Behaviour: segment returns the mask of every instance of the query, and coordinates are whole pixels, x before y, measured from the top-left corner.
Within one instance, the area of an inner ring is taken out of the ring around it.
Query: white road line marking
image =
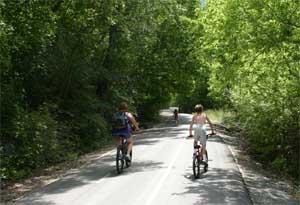
[[[237,157],[236,159],[236,154],[233,150],[229,144],[228,147],[233,157],[234,161],[237,166],[240,173],[241,173],[242,177],[246,176],[245,175],[239,164]]]
[[[252,204],[254,204],[254,199],[253,199],[251,194],[250,189],[249,189],[245,179],[246,176],[242,168],[239,164],[239,162],[236,156],[237,154],[234,150],[229,144],[228,147],[233,157],[235,164],[236,164],[241,175],[241,179],[243,184],[244,184],[244,187],[251,203]],[[224,142],[224,139],[223,140]]]
[[[184,143],[182,142],[181,141],[180,146],[177,150],[176,154],[171,156],[173,156],[173,159],[169,165],[162,178],[160,178],[160,180],[150,196],[147,201],[145,205],[149,205],[153,203],[152,202],[156,196],[158,192],[161,188],[168,175],[169,175],[173,166],[175,162],[178,158],[178,156],[182,148]]]

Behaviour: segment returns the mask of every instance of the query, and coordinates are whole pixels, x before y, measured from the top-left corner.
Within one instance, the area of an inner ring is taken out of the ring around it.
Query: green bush
[[[102,147],[110,142],[112,138],[110,134],[109,124],[98,114],[89,114],[91,115],[86,115],[76,121],[76,125],[77,129],[76,133],[80,136],[79,141],[80,139],[79,146],[80,144],[79,150],[83,153],[94,150],[98,148]]]
[[[19,110],[14,121],[13,131],[10,131],[12,134],[10,139],[2,139],[6,141],[5,144],[2,140],[1,147],[1,175],[2,179],[14,180],[22,178],[29,175],[34,168],[43,167],[49,164],[61,161],[66,159],[66,156],[74,150],[74,146],[72,149],[72,143],[65,136],[70,133],[59,132],[62,130],[63,126],[54,119],[49,112],[46,106],[43,106],[38,111],[34,111],[29,113],[23,110]]]

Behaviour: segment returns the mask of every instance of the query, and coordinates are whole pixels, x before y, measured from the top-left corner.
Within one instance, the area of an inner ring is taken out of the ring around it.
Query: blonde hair
[[[198,113],[202,113],[203,111],[203,106],[201,104],[197,104],[195,107],[195,111]]]

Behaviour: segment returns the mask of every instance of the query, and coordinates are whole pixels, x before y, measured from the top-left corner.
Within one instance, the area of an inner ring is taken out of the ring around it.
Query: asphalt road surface
[[[251,203],[248,193],[243,183],[241,175],[230,151],[227,146],[220,137],[216,136],[209,138],[207,146],[209,158],[209,167],[208,172],[202,174],[199,179],[194,179],[192,169],[193,139],[187,138],[188,132],[188,124],[192,115],[182,114],[179,116],[180,124],[177,128],[174,121],[169,121],[155,128],[146,130],[134,136],[135,142],[133,149],[133,161],[132,166],[126,169],[121,174],[117,174],[115,166],[115,150],[113,150],[87,166],[77,169],[72,169],[61,179],[50,184],[43,188],[36,191],[17,201],[17,204],[40,205],[170,205],[227,204],[233,205],[237,204],[246,205]],[[164,116],[172,114],[165,111]]]

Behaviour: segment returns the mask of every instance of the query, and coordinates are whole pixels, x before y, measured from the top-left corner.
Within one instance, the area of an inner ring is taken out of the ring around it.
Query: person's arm
[[[206,114],[206,119],[210,126],[212,134],[213,133],[214,133],[213,125],[207,115]]]
[[[191,137],[192,133],[192,129],[194,121],[194,116],[193,115],[190,125],[189,130],[189,134]]]
[[[138,130],[139,132],[139,126],[134,117],[131,113],[127,113],[127,115],[130,121],[134,126],[137,132]]]

